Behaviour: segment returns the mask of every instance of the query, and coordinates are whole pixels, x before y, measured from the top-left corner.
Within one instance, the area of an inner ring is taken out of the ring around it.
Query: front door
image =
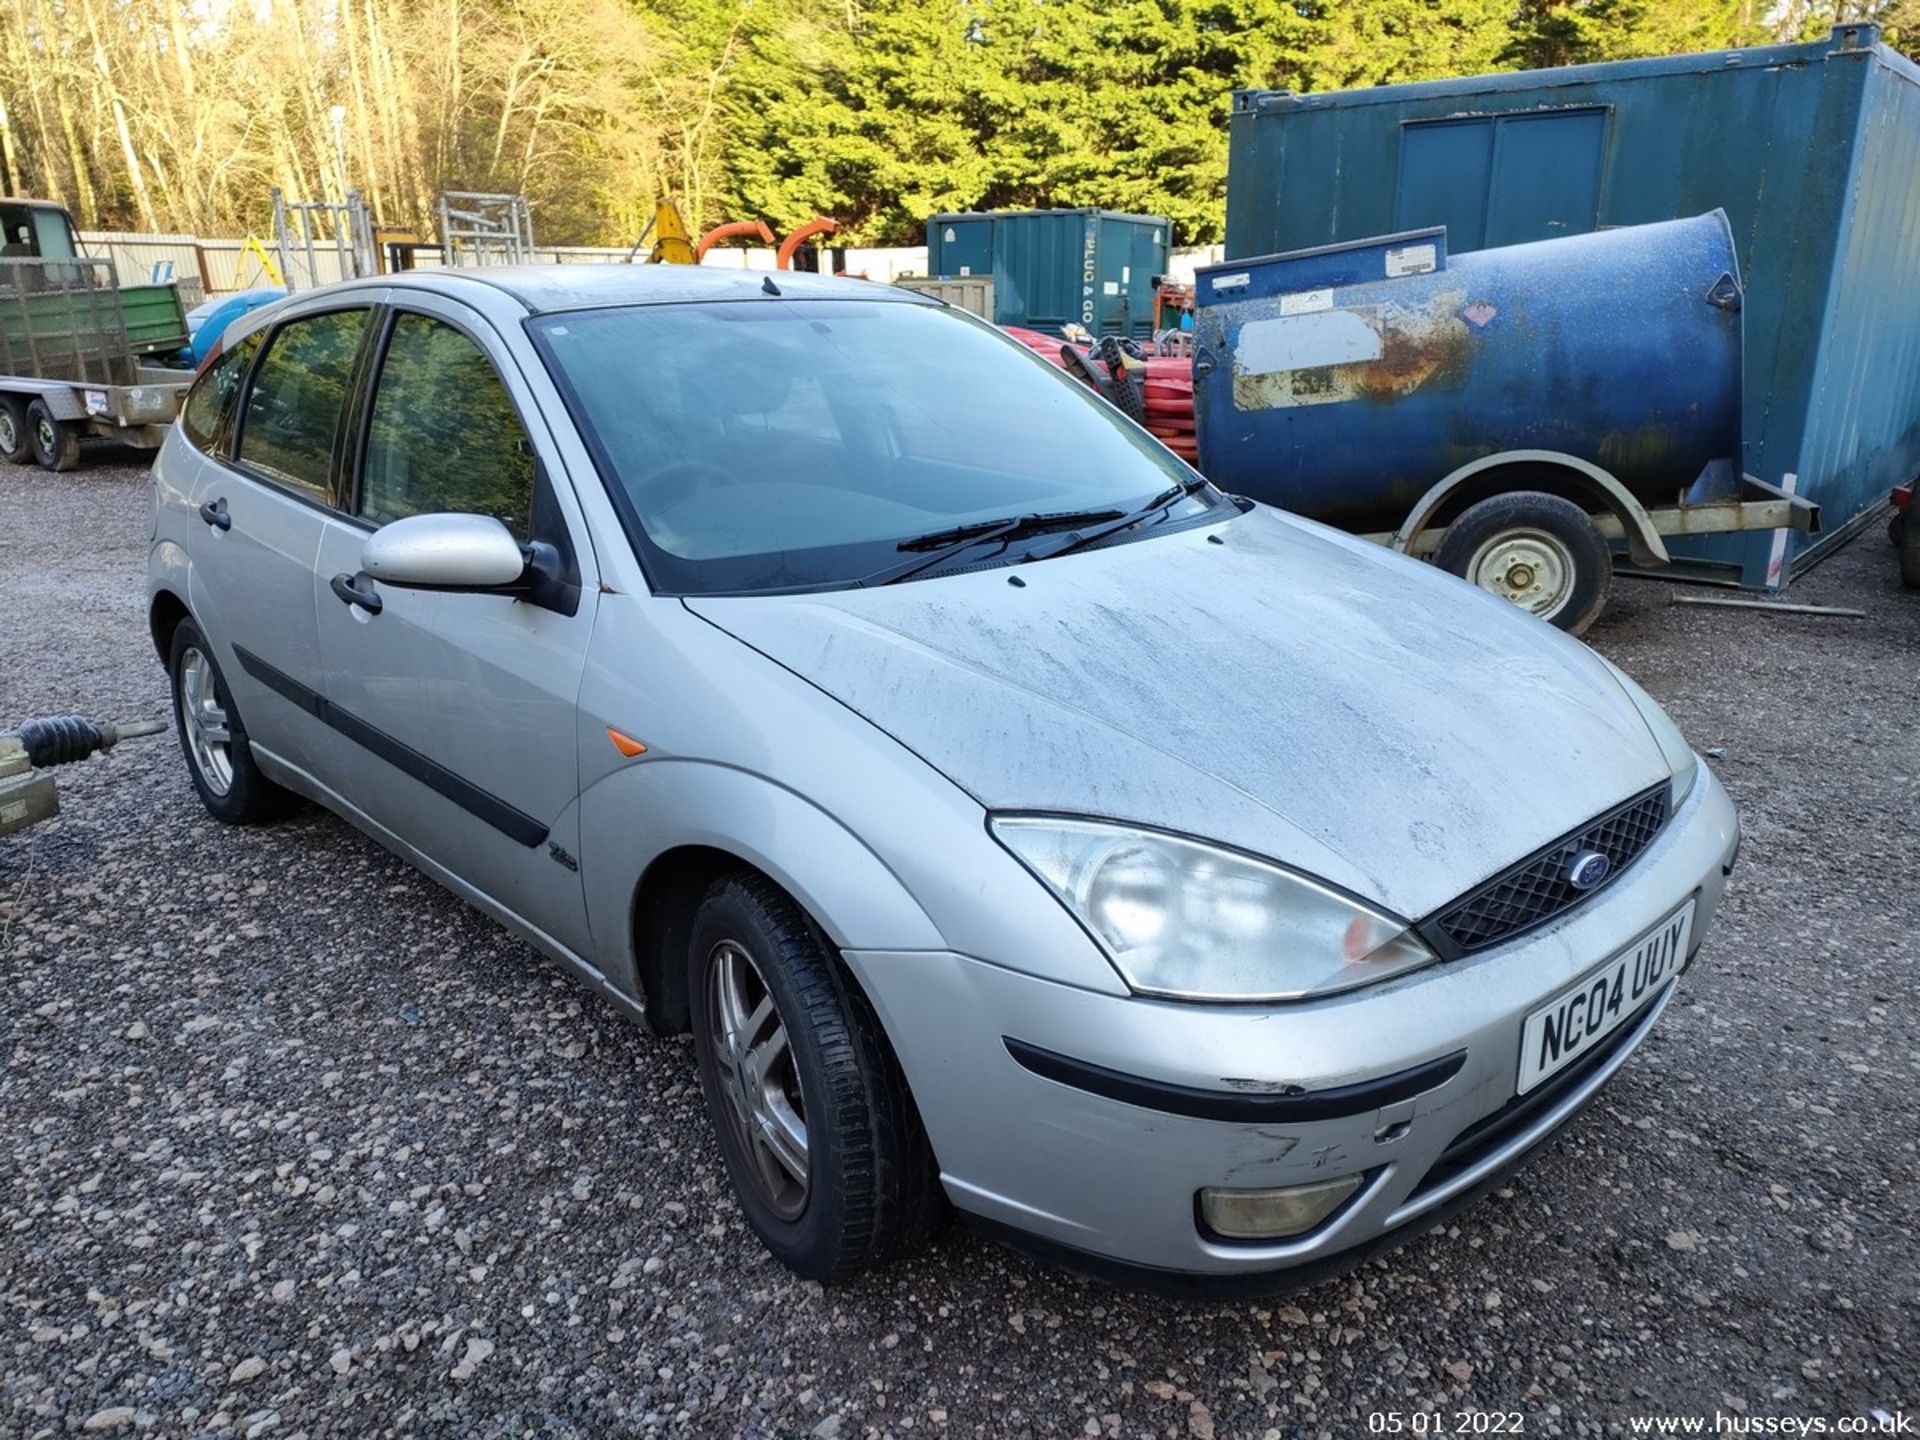
[[[386,318],[347,504],[322,535],[312,589],[341,789],[350,803],[524,920],[579,952],[589,946],[578,868],[576,704],[597,595],[590,553],[564,477],[549,470],[552,443],[532,408],[515,405],[514,361],[484,319],[441,297],[408,296]],[[359,577],[359,553],[372,529],[402,517],[439,512],[481,513],[498,517],[521,542],[552,544],[582,576],[569,603],[555,608],[504,595],[412,590]],[[374,596],[377,609],[349,597]]]
[[[209,459],[201,466],[192,501],[206,530],[207,561],[191,571],[189,605],[204,625],[251,741],[277,758],[311,773],[322,761],[330,740],[313,702],[322,666],[313,605],[313,571],[328,518],[346,399],[371,316],[364,306],[291,318],[271,333],[244,398],[229,459]],[[242,373],[252,351],[244,345],[228,360]]]

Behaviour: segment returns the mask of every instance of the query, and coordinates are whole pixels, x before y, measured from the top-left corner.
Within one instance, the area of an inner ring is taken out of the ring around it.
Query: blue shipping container
[[[1873,25],[1842,25],[1816,43],[1308,95],[1239,92],[1231,123],[1226,252],[1241,259],[1444,224],[1451,253],[1725,210],[1733,230],[1745,288],[1744,469],[1823,505],[1823,535],[1778,532],[1673,542],[1700,570],[1764,588],[1815,561],[1920,468],[1920,66],[1881,44]]]
[[[1170,221],[1166,218],[1087,209],[937,214],[927,221],[928,274],[943,279],[990,275],[994,282],[994,323],[1021,326],[1057,335],[1065,324],[1077,323],[1096,336],[1114,334],[1148,339],[1154,328],[1154,277],[1166,272],[1170,246]]]

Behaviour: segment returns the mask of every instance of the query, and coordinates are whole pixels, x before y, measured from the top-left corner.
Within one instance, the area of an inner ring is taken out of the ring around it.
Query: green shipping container
[[[1150,338],[1154,322],[1154,278],[1167,272],[1171,230],[1168,218],[1086,209],[936,214],[927,221],[928,274],[943,279],[990,275],[994,282],[994,322],[1058,334],[1067,323],[1079,324],[1092,334]]]

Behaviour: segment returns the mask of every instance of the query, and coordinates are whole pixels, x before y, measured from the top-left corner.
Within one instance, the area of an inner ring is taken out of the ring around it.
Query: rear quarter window
[[[263,332],[256,331],[222,354],[198,377],[190,389],[181,411],[181,427],[188,441],[202,453],[221,457],[225,455],[241,384],[253,357],[258,351]]]

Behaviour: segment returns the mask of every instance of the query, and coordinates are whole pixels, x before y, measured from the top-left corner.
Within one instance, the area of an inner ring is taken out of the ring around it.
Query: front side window
[[[670,594],[836,588],[875,574],[935,544],[942,531],[1037,514],[1126,514],[1194,474],[1105,402],[994,329],[950,309],[891,300],[766,299],[649,305],[548,315],[529,325],[604,473],[656,589]],[[1171,508],[1163,523],[1183,523],[1224,502],[1205,490]],[[969,562],[1014,554],[1005,546],[968,555]]]
[[[240,385],[263,338],[264,331],[256,331],[216,358],[195,381],[181,409],[181,424],[187,438],[195,448],[206,454],[223,454],[231,426]]]
[[[402,312],[395,321],[380,370],[368,429],[359,514],[376,524],[425,513],[460,512],[493,515],[521,540],[528,539],[535,465],[533,451],[506,388],[484,353],[460,331],[422,315]]]
[[[288,322],[275,332],[247,393],[237,459],[270,480],[315,499],[327,499],[332,458],[355,362],[369,313],[358,309],[329,312]]]

